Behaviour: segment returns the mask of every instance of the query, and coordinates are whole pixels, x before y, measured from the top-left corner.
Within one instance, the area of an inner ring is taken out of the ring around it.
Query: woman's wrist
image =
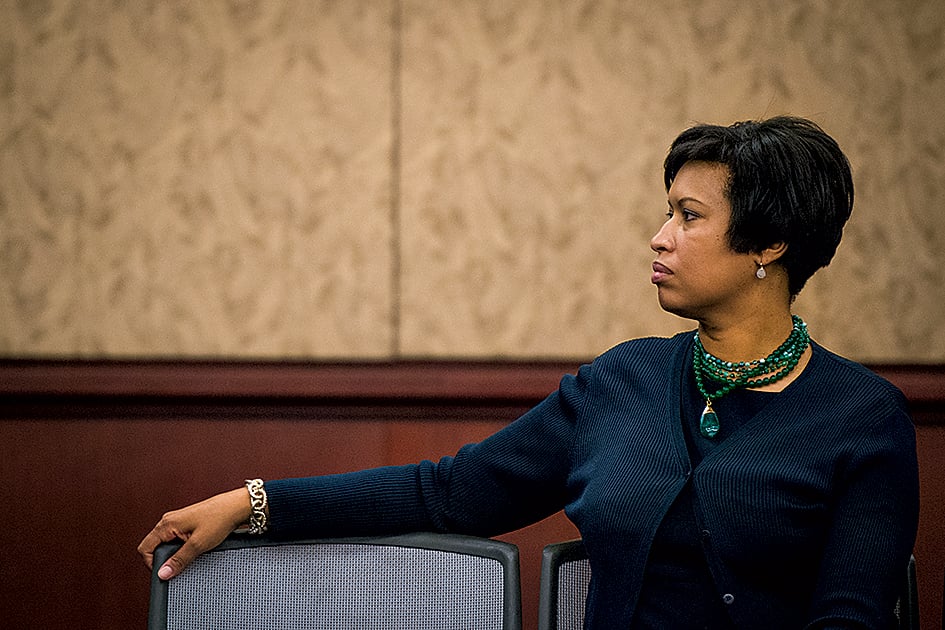
[[[266,532],[268,528],[269,515],[268,508],[268,500],[263,480],[256,477],[256,479],[247,479],[245,485],[250,501],[250,510],[247,533],[254,535],[260,535]]]

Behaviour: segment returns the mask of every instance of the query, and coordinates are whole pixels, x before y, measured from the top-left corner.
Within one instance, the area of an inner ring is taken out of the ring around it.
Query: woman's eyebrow
[[[667,198],[667,202],[671,207],[674,203],[677,204],[689,203],[693,202],[702,205],[706,205],[705,202],[695,197],[689,196],[684,196],[674,200],[671,198]]]

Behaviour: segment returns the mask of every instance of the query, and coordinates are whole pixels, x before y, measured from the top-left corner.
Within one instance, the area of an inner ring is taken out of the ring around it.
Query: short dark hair
[[[814,272],[829,264],[839,244],[844,226],[852,211],[854,194],[850,164],[836,141],[810,120],[788,116],[780,116],[765,120],[737,122],[729,126],[697,125],[682,132],[673,142],[664,163],[664,181],[667,191],[684,163],[691,161],[705,161],[725,165],[730,173],[726,192],[732,211],[728,234],[730,247],[739,253],[758,252],[777,243],[785,243],[788,249],[778,262],[787,269],[790,295],[797,295]]]

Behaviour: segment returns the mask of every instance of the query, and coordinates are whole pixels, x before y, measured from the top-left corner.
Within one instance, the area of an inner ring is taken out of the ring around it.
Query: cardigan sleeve
[[[511,531],[545,518],[564,507],[570,452],[576,419],[584,403],[590,369],[585,366],[575,375],[565,375],[558,389],[519,419],[481,442],[464,446],[453,456],[401,466],[390,466],[341,474],[270,481],[265,484],[270,506],[270,530],[273,536],[283,538],[379,535],[419,531],[436,531],[491,536]]]
[[[856,448],[842,466],[837,497],[832,509],[832,526],[829,531],[812,605],[810,628],[878,628],[893,627],[893,610],[906,573],[906,566],[914,544],[918,522],[918,470],[914,427],[906,409],[906,403],[897,390],[874,407],[872,422],[863,421],[863,431]]]

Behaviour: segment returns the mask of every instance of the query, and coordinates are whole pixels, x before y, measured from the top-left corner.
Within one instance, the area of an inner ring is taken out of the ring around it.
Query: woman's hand
[[[177,575],[199,555],[216,547],[233,531],[248,521],[252,513],[248,490],[244,487],[217,495],[203,501],[181,509],[166,513],[154,528],[139,544],[138,550],[150,570],[153,566],[153,552],[160,543],[179,539],[185,541],[181,548],[158,570],[158,576],[165,581]]]

